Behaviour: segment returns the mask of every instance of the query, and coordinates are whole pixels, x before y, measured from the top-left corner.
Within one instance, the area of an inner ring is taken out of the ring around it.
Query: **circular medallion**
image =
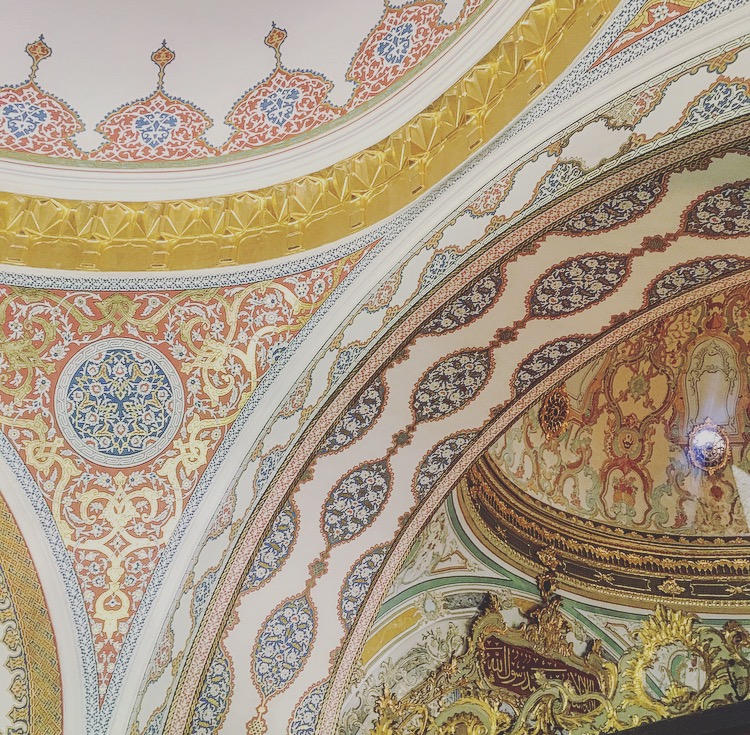
[[[151,459],[163,451],[176,434],[182,419],[184,403],[183,390],[176,370],[162,354],[152,347],[130,339],[104,339],[86,347],[72,357],[62,372],[56,389],[55,404],[58,422],[65,438],[82,457],[101,465],[111,467],[135,466]]]

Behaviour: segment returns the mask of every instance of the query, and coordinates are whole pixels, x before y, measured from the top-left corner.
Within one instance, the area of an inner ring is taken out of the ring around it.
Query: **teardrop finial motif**
[[[275,53],[277,66],[281,68],[281,46],[287,37],[287,33],[285,29],[279,27],[274,23],[272,23],[272,27],[264,40],[265,44],[269,47],[273,49]]]
[[[157,88],[160,92],[163,88],[164,76],[166,66],[172,62],[176,58],[176,54],[166,46],[166,40],[163,40],[161,47],[151,54],[151,59],[159,68]]]
[[[51,56],[52,50],[44,40],[44,36],[41,34],[37,40],[28,44],[25,49],[27,54],[31,57],[32,63],[29,78],[31,82],[35,81],[38,66],[41,61]]]

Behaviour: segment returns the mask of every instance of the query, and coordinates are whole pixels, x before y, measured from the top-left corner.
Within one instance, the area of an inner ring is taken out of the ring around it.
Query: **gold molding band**
[[[619,529],[575,517],[534,500],[504,478],[491,459],[484,454],[458,484],[458,505],[465,520],[473,532],[489,550],[530,575],[553,572],[560,587],[599,601],[654,606],[661,602],[696,612],[730,608],[735,615],[750,610],[750,590],[743,583],[750,569],[750,544],[741,538],[727,539],[720,543],[705,543],[706,539]]]
[[[321,171],[271,187],[228,196],[178,201],[134,203],[76,201],[0,193],[0,262],[10,265],[91,271],[160,271],[233,266],[258,262],[306,250],[346,237],[395,213],[458,167],[472,152],[492,138],[517,115],[570,64],[616,7],[616,0],[536,0],[498,45],[459,81],[425,110],[378,144]]]

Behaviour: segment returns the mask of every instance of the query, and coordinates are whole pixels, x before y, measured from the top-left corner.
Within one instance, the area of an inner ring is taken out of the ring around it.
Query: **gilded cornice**
[[[727,607],[736,611],[750,608],[750,587],[746,583],[750,569],[750,545],[745,538],[713,538],[656,534],[618,528],[576,517],[539,502],[503,478],[486,455],[476,463],[458,486],[458,501],[464,517],[474,533],[492,551],[533,575],[552,570],[562,587],[599,600],[622,603],[623,598],[650,607],[664,601],[696,611]]]
[[[221,267],[253,263],[307,250],[346,237],[395,213],[451,172],[520,113],[577,56],[616,6],[615,0],[542,0],[535,2],[493,50],[426,110],[376,145],[321,171],[273,186],[234,195],[190,200],[136,203],[78,201],[0,193],[0,262],[8,265],[92,271],[155,271]]]

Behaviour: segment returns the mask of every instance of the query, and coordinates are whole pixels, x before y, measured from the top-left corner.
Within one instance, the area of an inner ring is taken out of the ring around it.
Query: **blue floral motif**
[[[370,587],[373,579],[386,557],[389,545],[382,545],[367,553],[354,564],[347,576],[339,596],[339,613],[346,629],[349,630]]]
[[[273,576],[280,568],[290,553],[297,529],[297,513],[289,500],[275,518],[270,529],[262,542],[242,585],[243,592],[260,586]]]
[[[253,670],[256,682],[265,698],[269,698],[287,687],[299,672],[308,656],[315,633],[316,624],[313,609],[307,596],[303,594],[284,603],[277,608],[261,629],[253,654]]]
[[[717,81],[707,92],[699,97],[687,110],[680,128],[691,127],[714,123],[722,119],[734,117],[747,111],[750,107],[750,97],[745,83],[740,81],[734,82]]]
[[[211,662],[194,710],[190,731],[191,735],[214,735],[219,732],[224,723],[232,691],[232,672],[230,663],[223,649],[219,645]]]
[[[163,112],[152,112],[139,116],[134,122],[134,127],[139,134],[144,144],[153,149],[165,143],[174,129],[178,126],[179,121],[176,115]]]
[[[424,499],[454,462],[465,450],[477,435],[476,431],[470,431],[450,437],[438,443],[422,461],[416,473],[415,490],[419,500]]]
[[[255,489],[256,493],[261,494],[267,489],[276,471],[281,464],[284,456],[283,452],[279,450],[275,450],[264,456],[257,471],[255,479]]]
[[[457,295],[419,329],[421,334],[439,334],[452,331],[468,324],[478,317],[494,304],[502,288],[503,282],[500,272],[486,275],[472,283],[469,288]]]
[[[597,254],[571,259],[551,269],[540,278],[532,289],[529,306],[531,316],[539,318],[555,317],[574,313],[604,299],[618,287],[627,274],[629,258],[624,255]]]
[[[425,373],[416,386],[412,400],[412,405],[417,422],[428,421],[444,417],[456,411],[473,398],[484,386],[490,375],[492,363],[489,350],[479,349],[465,351],[449,356]]]
[[[405,58],[411,45],[412,35],[414,29],[413,24],[409,22],[405,22],[388,31],[381,42],[377,46],[377,53],[387,62],[392,65],[400,64]]]
[[[459,258],[458,254],[452,250],[448,250],[435,253],[425,268],[419,279],[419,284],[420,292],[424,292],[433,286],[437,282],[445,278],[448,273],[453,269]]]
[[[300,90],[293,88],[281,88],[275,90],[264,98],[258,105],[270,123],[278,127],[282,126],[295,114],[296,104],[300,97]]]
[[[146,728],[141,735],[161,735],[165,716],[165,709],[163,708],[153,714],[152,714],[148,721]]]
[[[192,601],[192,615],[194,619],[199,620],[202,616],[209,602],[214,585],[219,572],[217,568],[206,573],[198,583],[195,588]]]
[[[328,681],[324,681],[313,688],[304,698],[295,711],[288,731],[288,735],[315,735],[317,724],[325,697],[328,686]]]
[[[38,106],[28,102],[17,102],[7,104],[1,109],[9,132],[17,139],[23,138],[33,134],[39,126],[45,122],[48,118],[48,113]]]
[[[89,458],[115,467],[145,459],[169,440],[179,425],[182,403],[181,387],[174,368],[155,350],[127,340],[112,340],[90,346],[69,363],[61,379],[56,400],[59,414],[64,414],[63,431],[77,450]],[[129,341],[133,346],[124,346]]]
[[[360,345],[351,345],[340,351],[331,370],[330,377],[331,384],[336,384],[342,377],[346,375],[362,354],[364,348]]]
[[[560,195],[576,182],[584,175],[584,171],[581,165],[578,161],[562,161],[553,167],[551,171],[543,178],[538,187],[535,201],[538,202]]]
[[[319,452],[322,455],[338,451],[358,440],[374,423],[380,415],[383,407],[385,395],[385,387],[382,380],[378,377],[368,385],[358,398],[355,404],[351,406],[329,432]]]
[[[652,306],[672,298],[706,283],[715,281],[729,274],[750,268],[750,259],[733,257],[717,257],[706,259],[700,259],[681,265],[658,278],[652,285],[648,294],[648,305]]]
[[[323,512],[323,528],[330,547],[350,540],[363,531],[378,515],[390,491],[391,475],[386,460],[379,460],[361,465],[350,472],[333,488],[326,501]]]
[[[591,342],[591,337],[568,337],[544,346],[527,357],[516,371],[514,382],[515,395],[519,396],[539,381],[547,374],[562,364],[570,357],[578,352]]]

